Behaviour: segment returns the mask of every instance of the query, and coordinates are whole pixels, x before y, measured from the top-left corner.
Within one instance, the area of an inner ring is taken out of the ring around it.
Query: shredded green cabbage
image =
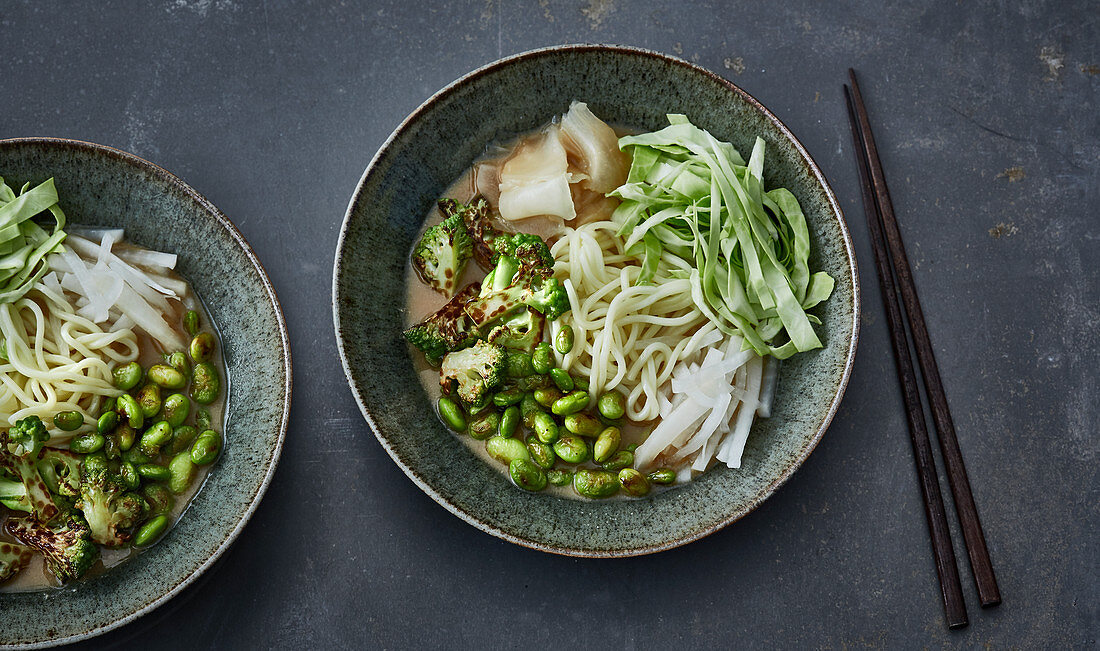
[[[16,193],[0,178],[0,304],[12,303],[23,297],[30,289],[48,270],[46,256],[61,249],[61,244],[65,238],[65,216],[58,204],[58,196],[52,178],[32,189],[26,184]],[[50,233],[31,218],[49,210],[54,220]]]
[[[684,115],[669,114],[670,126],[655,132],[623,137],[618,141],[621,149],[631,148],[632,163],[626,183],[609,194],[622,200],[613,217],[629,249],[645,255],[638,284],[651,283],[661,256],[679,256],[692,271],[682,273],[692,281],[694,302],[721,331],[744,337],[744,348],[781,359],[823,346],[811,325],[821,321],[805,311],[830,297],[835,282],[826,272],[809,273],[809,237],[806,219],[795,196],[783,187],[764,192],[762,176],[766,143],[758,137],[747,163],[730,143],[717,141],[710,133],[692,125]]]

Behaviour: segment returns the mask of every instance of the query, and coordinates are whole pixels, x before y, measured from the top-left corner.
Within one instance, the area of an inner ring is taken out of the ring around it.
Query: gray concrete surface
[[[124,648],[581,647],[943,647],[1096,648],[1098,622],[1098,408],[1100,233],[1100,19],[1091,2],[828,2],[741,3],[568,0],[339,3],[209,0],[73,3],[8,0],[0,4],[0,137],[44,135],[85,139],[128,149],[179,174],[233,218],[267,265],[287,313],[296,367],[293,414],[283,458],[267,497],[235,546],[199,583],[156,612],[86,646]],[[824,442],[790,483],[747,519],[700,542],[651,557],[614,561],[569,560],[522,549],[476,531],[434,504],[391,463],[358,413],[337,360],[330,316],[330,272],[342,211],[367,161],[396,124],[432,92],[469,70],[509,53],[564,42],[618,42],[672,53],[718,71],[760,99],[789,125],[824,169],[848,214],[860,258],[866,305],[859,354],[846,399]],[[972,624],[960,633],[945,628],[858,190],[840,86],[848,65],[859,70],[1005,599],[1001,608],[980,612],[965,562],[962,571]]]

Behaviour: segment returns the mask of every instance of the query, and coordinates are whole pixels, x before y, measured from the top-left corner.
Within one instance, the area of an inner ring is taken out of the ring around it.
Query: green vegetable
[[[576,413],[584,409],[588,405],[589,396],[586,391],[575,391],[560,398],[553,403],[551,410],[556,415],[563,416]]]
[[[150,381],[161,387],[171,389],[179,389],[185,386],[187,382],[186,378],[181,372],[174,368],[165,364],[156,364],[149,368],[146,373],[149,380]]]
[[[146,484],[142,489],[142,493],[149,506],[151,514],[156,515],[161,515],[170,513],[174,505],[174,499],[167,487],[162,484]]]
[[[116,387],[123,390],[128,390],[134,388],[141,380],[143,373],[142,367],[136,362],[132,362],[118,366],[112,372],[113,379]]]
[[[520,407],[513,405],[505,409],[502,414],[499,429],[500,435],[506,438],[513,436],[515,433],[521,420]]]
[[[572,434],[562,434],[553,445],[553,449],[559,458],[568,463],[582,463],[588,460],[589,456],[589,451],[588,444],[579,436]]]
[[[618,492],[620,485],[616,475],[602,470],[592,470],[580,467],[575,473],[573,479],[573,485],[575,490],[579,495],[595,499],[609,498]]]
[[[160,387],[155,384],[146,384],[137,394],[136,399],[138,403],[142,414],[144,418],[151,418],[159,412],[162,404],[160,394]]]
[[[503,347],[478,341],[474,346],[447,354],[443,361],[440,374],[440,381],[445,393],[455,391],[462,400],[470,404],[476,404],[487,398],[490,392],[503,382],[507,364],[507,355]]]
[[[197,465],[193,457],[193,452],[184,451],[176,455],[169,463],[168,469],[169,473],[168,483],[168,487],[171,492],[175,494],[180,494],[186,491],[190,484],[194,473],[194,466]],[[201,435],[199,441],[204,440]]]
[[[565,369],[557,368],[552,368],[549,372],[550,376],[559,390],[565,393],[573,391],[575,384],[572,377]]]
[[[521,351],[522,352],[509,352],[507,355],[507,377],[512,378],[524,378],[535,374],[534,368],[531,355]]]
[[[600,433],[603,428],[602,424],[595,418],[585,413],[577,413],[566,415],[563,419],[563,423],[566,429],[571,432],[583,436],[595,436]]]
[[[560,469],[552,469],[547,471],[547,474],[549,483],[555,486],[564,486],[570,484],[573,480],[573,474],[571,471]]]
[[[569,325],[565,324],[560,329],[555,338],[555,348],[560,354],[565,355],[572,351],[574,344],[575,336],[573,328]]]
[[[499,392],[493,395],[492,400],[493,404],[501,408],[505,408],[512,405],[518,404],[523,399],[523,392],[515,388],[511,388]]]
[[[187,425],[182,425],[173,430],[171,441],[167,449],[168,453],[173,455],[189,449],[194,441],[198,437],[199,430],[195,427]]]
[[[193,337],[198,334],[200,326],[200,318],[197,312],[193,310],[188,310],[185,315],[183,321],[184,326],[187,332]]]
[[[180,427],[186,420],[190,411],[190,402],[188,398],[180,393],[173,393],[164,399],[163,405],[164,417],[168,424],[174,428]]]
[[[558,388],[550,387],[535,389],[533,396],[536,402],[540,405],[547,408],[551,408],[556,401],[564,395]]]
[[[412,263],[423,281],[448,297],[453,294],[456,284],[463,273],[466,265],[473,253],[473,242],[465,226],[461,216],[454,215],[427,229],[412,254]]]
[[[552,469],[557,458],[552,446],[541,441],[534,434],[527,438],[526,446],[532,460],[535,464],[544,469]]]
[[[543,413],[541,408],[533,393],[526,393],[521,401],[519,406],[522,417],[522,421],[524,426],[530,429],[534,429],[534,419],[537,413]]]
[[[626,450],[620,450],[600,465],[605,469],[611,471],[617,471],[632,466],[634,462],[634,454]]]
[[[512,479],[516,486],[528,491],[538,491],[544,489],[547,484],[547,477],[543,470],[530,461],[523,459],[513,459],[509,465],[509,472]]]
[[[480,286],[476,283],[470,283],[456,294],[444,307],[418,324],[408,329],[403,333],[407,341],[421,351],[431,363],[436,364],[449,352],[459,350],[474,342],[479,334],[478,328],[464,310],[465,304],[479,294]]]
[[[185,378],[189,376],[191,372],[190,364],[187,359],[187,355],[180,350],[169,355],[165,358],[168,365],[180,372]]]
[[[667,468],[660,468],[649,473],[648,478],[651,482],[661,484],[671,484],[675,482],[676,478],[676,472]]]
[[[84,417],[82,413],[78,411],[66,411],[55,414],[53,420],[55,427],[64,431],[74,431],[80,428],[84,423]]]
[[[49,269],[46,259],[50,253],[59,252],[66,234],[63,230],[66,221],[65,216],[58,204],[58,198],[53,179],[49,179],[32,189],[26,184],[17,193],[0,178],[0,304],[11,304],[23,297],[30,289]],[[43,219],[49,231],[33,220],[47,211],[51,214]],[[52,218],[53,224],[47,223]]]
[[[489,343],[497,344],[509,349],[522,351],[529,354],[533,351],[536,344],[541,340],[545,323],[545,318],[539,311],[528,309],[516,313],[503,320],[501,324],[492,328],[486,338]]]
[[[119,472],[124,487],[129,490],[135,490],[140,487],[142,480],[142,476],[135,465],[127,461],[123,461],[120,465]]]
[[[81,494],[76,506],[85,516],[93,541],[109,547],[117,547],[128,541],[130,537],[129,531],[140,519],[146,507],[144,500],[135,493],[127,491],[120,477],[99,466],[89,470],[87,461],[94,457],[90,456],[85,458],[85,471],[81,487]]]
[[[220,380],[218,370],[209,362],[203,362],[196,365],[193,370],[192,383],[190,395],[193,400],[200,404],[210,404],[216,400],[220,391]]]
[[[166,481],[170,478],[171,474],[168,468],[159,464],[147,463],[136,466],[136,470],[141,477],[153,481]]]
[[[476,440],[484,440],[499,432],[500,414],[494,410],[488,410],[476,419],[471,421],[468,426],[468,433],[470,437]]]
[[[118,414],[113,411],[104,412],[97,421],[97,432],[104,436],[115,428],[118,423]]]
[[[189,346],[189,352],[192,360],[198,363],[209,361],[216,350],[216,339],[209,332],[201,332],[194,336]]]
[[[621,431],[616,427],[608,427],[600,432],[593,446],[593,460],[597,463],[602,463],[606,461],[617,451],[621,441]]]
[[[43,554],[48,570],[62,583],[79,578],[90,569],[99,557],[99,550],[93,543],[90,536],[88,523],[80,516],[79,512],[70,512],[48,526],[40,523],[30,516],[20,517],[9,517],[4,528],[18,541]],[[0,544],[0,549],[7,544]]]
[[[464,305],[464,310],[476,325],[480,327],[503,318],[524,307],[534,309],[545,315],[546,319],[553,320],[569,309],[568,297],[563,286],[553,275],[552,267],[546,266],[528,256],[529,251],[520,246],[516,255],[526,256],[518,259],[508,256],[500,256],[496,267],[484,280],[478,297]],[[510,279],[502,288],[496,280],[505,278]]]
[[[627,182],[610,194],[623,200],[612,217],[626,241],[624,248],[644,247],[645,256],[638,284],[651,283],[659,259],[679,258],[689,273],[695,304],[724,334],[740,334],[756,353],[783,358],[822,346],[811,324],[819,321],[805,312],[830,296],[835,281],[824,272],[809,273],[809,237],[807,223],[795,197],[784,188],[763,192],[764,141],[758,137],[747,165],[733,146],[692,125],[684,115],[667,115],[670,125],[660,131],[620,138],[620,148],[631,148],[632,163]]]
[[[201,430],[210,429],[212,425],[212,418],[210,412],[205,409],[200,409],[196,412],[195,421],[195,427]]]
[[[151,457],[156,457],[162,446],[169,442],[172,437],[172,429],[167,421],[159,421],[153,425],[142,434],[140,441],[140,447],[142,452]]]
[[[559,428],[552,416],[543,412],[537,412],[534,417],[534,429],[539,440],[545,443],[551,444],[557,441],[559,437]]]
[[[466,431],[467,423],[461,409],[456,402],[445,396],[439,398],[437,405],[440,416],[448,427],[454,431],[459,432]]]
[[[530,458],[527,447],[519,439],[513,438],[506,438],[498,435],[490,437],[485,443],[485,449],[490,456],[501,463],[507,465],[516,459],[530,460]]]
[[[217,458],[222,446],[222,436],[215,431],[211,430],[205,430],[199,434],[190,451],[190,460],[196,465],[206,465],[214,462]]]
[[[166,530],[169,522],[167,515],[157,515],[146,522],[140,527],[134,536],[133,541],[133,545],[139,547],[148,546],[157,540]]]
[[[80,454],[88,454],[96,452],[103,448],[105,443],[105,437],[97,432],[89,432],[78,436],[70,440],[70,450],[75,453]]]
[[[625,399],[623,395],[617,391],[612,390],[599,398],[597,402],[597,409],[601,415],[610,420],[617,420],[623,417],[625,413]]]
[[[649,483],[645,475],[638,471],[632,468],[624,468],[619,471],[618,476],[619,483],[624,491],[628,494],[635,497],[640,497],[649,493],[650,489]]]
[[[126,419],[129,425],[136,429],[140,429],[144,423],[144,416],[141,408],[136,399],[128,394],[121,394],[117,400],[117,408],[119,416]]]
[[[540,375],[544,375],[550,372],[553,366],[552,350],[549,343],[543,342],[537,345],[532,356],[532,363],[534,371]]]

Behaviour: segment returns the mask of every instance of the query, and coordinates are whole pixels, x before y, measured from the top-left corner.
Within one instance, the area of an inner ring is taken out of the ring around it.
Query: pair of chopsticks
[[[882,289],[899,380],[902,387],[910,434],[948,626],[952,629],[966,627],[968,620],[946,514],[903,318],[902,303],[923,380],[950,486],[982,607],[989,608],[1002,602],[935,358],[868,118],[854,70],[849,69],[850,86],[844,86],[862,188],[862,196],[873,247],[877,273]]]

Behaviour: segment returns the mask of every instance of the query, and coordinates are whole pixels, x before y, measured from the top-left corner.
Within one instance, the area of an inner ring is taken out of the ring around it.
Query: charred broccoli
[[[423,280],[446,296],[451,296],[473,252],[473,242],[468,233],[461,215],[453,215],[426,231],[412,254],[412,264]]]
[[[30,561],[33,555],[34,549],[21,545],[0,541],[0,582],[7,580],[23,569]]]
[[[545,320],[542,314],[535,310],[529,308],[506,319],[499,325],[493,328],[487,336],[487,341],[510,349],[521,350],[531,353],[536,345],[542,340]]]
[[[494,265],[501,255],[519,258],[523,256],[521,248],[534,258],[542,266],[553,267],[554,261],[550,249],[540,236],[528,233],[516,232],[518,233],[500,234],[492,241],[491,247],[497,256],[494,261]]]
[[[109,547],[118,547],[127,542],[131,536],[130,529],[140,521],[147,507],[145,500],[135,493],[126,491],[120,477],[101,467],[96,467],[86,471],[81,483],[80,496],[75,507],[84,513],[93,541]]]
[[[48,522],[58,514],[59,510],[36,466],[37,457],[49,435],[40,419],[35,415],[19,421],[6,432],[0,435],[0,469],[19,479],[25,487],[27,502],[39,522]]]
[[[446,353],[465,347],[474,341],[478,335],[478,329],[463,309],[465,304],[477,295],[480,289],[476,283],[471,283],[454,296],[443,308],[420,323],[404,331],[405,338],[414,346],[423,352],[432,363],[438,363]]]
[[[89,527],[77,511],[72,511],[50,527],[41,524],[31,517],[9,518],[5,525],[5,530],[16,539],[43,554],[48,568],[62,583],[79,578],[94,564],[100,552],[90,539]]]
[[[553,277],[551,268],[533,263],[536,257],[524,246],[517,251],[525,257],[518,259],[508,256],[501,256],[495,269],[484,281],[479,296],[465,305],[465,311],[478,327],[505,317],[524,306],[537,310],[549,320],[553,320],[569,309],[569,301],[565,288]],[[504,277],[510,279],[506,285],[503,281]]]
[[[467,205],[452,199],[442,199],[437,203],[446,220],[456,216],[461,218],[472,241],[473,256],[478,265],[487,271],[495,265],[497,254],[492,248],[492,244],[496,237],[501,234],[491,223],[489,203],[483,198],[477,198]]]
[[[57,495],[72,497],[79,496],[81,477],[81,456],[68,451],[49,448],[44,448],[40,454],[37,466],[40,475],[51,492]]]
[[[38,416],[30,416],[19,421],[8,430],[6,446],[10,453],[17,456],[34,459],[50,436],[44,424]]]
[[[487,399],[490,392],[502,383],[506,375],[507,355],[503,347],[479,340],[474,346],[447,354],[442,363],[440,381],[443,392],[449,394],[455,391],[462,400],[469,404],[481,404]]]
[[[0,476],[0,504],[14,511],[31,512],[32,509],[27,494],[26,488],[21,480],[10,479]]]

